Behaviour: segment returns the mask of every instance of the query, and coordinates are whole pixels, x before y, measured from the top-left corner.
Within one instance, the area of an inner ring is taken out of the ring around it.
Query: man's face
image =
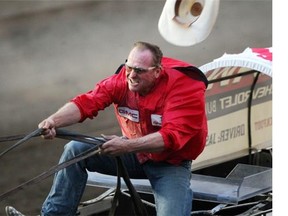
[[[156,80],[159,76],[161,69],[153,65],[152,55],[150,51],[148,50],[139,50],[136,46],[130,53],[127,60],[126,65],[126,76],[129,89],[134,92],[138,92],[141,95],[145,95],[150,92],[150,90],[154,87]]]

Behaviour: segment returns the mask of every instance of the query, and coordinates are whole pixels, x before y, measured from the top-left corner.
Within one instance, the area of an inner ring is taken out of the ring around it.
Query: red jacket
[[[141,163],[149,159],[156,161],[166,161],[173,164],[178,164],[184,160],[194,160],[203,150],[205,146],[207,133],[207,122],[205,110],[205,93],[207,81],[204,75],[196,68],[187,63],[174,59],[163,57],[162,63],[163,69],[161,74],[154,88],[149,94],[142,96],[135,92],[130,91],[126,82],[125,67],[122,67],[118,73],[111,76],[96,84],[95,88],[85,94],[80,95],[71,100],[78,106],[81,112],[81,121],[97,116],[99,110],[104,109],[113,103],[115,108],[115,113],[124,136],[131,138],[141,137],[148,134],[158,131],[163,137],[165,145],[165,150],[157,153],[137,153],[138,158]],[[179,67],[184,68],[190,67],[193,71],[186,72],[191,74],[192,78],[179,71],[171,68]]]

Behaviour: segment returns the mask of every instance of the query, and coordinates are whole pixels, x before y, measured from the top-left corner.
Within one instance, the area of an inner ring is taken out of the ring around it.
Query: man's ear
[[[162,67],[157,67],[154,73],[155,73],[155,77],[158,78],[159,77],[162,70]]]

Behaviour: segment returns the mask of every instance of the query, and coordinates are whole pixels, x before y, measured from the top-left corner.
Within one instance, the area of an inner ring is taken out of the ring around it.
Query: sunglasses
[[[145,69],[143,68],[137,67],[133,67],[126,64],[125,63],[126,70],[127,72],[131,72],[133,69],[136,74],[141,74],[147,72],[156,68],[156,66],[150,67]]]

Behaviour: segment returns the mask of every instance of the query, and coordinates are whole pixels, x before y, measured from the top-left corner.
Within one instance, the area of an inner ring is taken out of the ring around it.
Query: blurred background
[[[166,56],[178,58],[198,66],[205,64],[221,56],[225,53],[240,53],[247,47],[272,47],[272,0],[221,0],[217,19],[212,31],[206,40],[196,45],[189,47],[178,47],[170,44],[162,38],[158,31],[158,21],[164,5],[165,0],[136,0],[92,1],[30,0],[6,1],[0,0],[0,112],[0,137],[22,134],[27,134],[35,130],[39,122],[52,113],[77,94],[85,92],[93,88],[96,82],[114,73],[118,66],[125,61],[133,43],[140,40],[151,42],[159,45]],[[38,175],[57,163],[66,141],[62,140],[47,141],[40,138],[33,139],[7,154],[0,161],[0,194]],[[28,215],[38,215],[41,205],[51,186],[52,176],[41,183],[34,185],[11,196],[0,203],[0,215],[5,215],[4,207],[11,204]],[[113,112],[113,108],[108,108],[95,119],[73,126],[69,129],[90,135],[111,134],[120,134]],[[87,187],[83,200],[95,196],[100,192],[93,188]],[[14,142],[0,143],[0,152],[11,146]]]

